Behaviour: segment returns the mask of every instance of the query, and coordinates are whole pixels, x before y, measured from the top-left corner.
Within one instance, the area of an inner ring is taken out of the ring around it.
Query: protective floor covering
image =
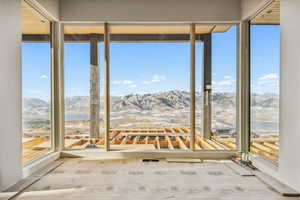
[[[163,160],[159,162],[143,162],[140,160],[112,160],[108,161],[96,160],[74,159],[66,159],[64,164],[57,168],[53,171],[31,186],[15,199],[20,200],[98,200],[102,199],[107,200],[140,200],[149,199],[154,200],[158,199],[203,200],[273,200],[286,199],[291,200],[300,198],[291,198],[283,197],[263,183],[254,176],[244,177],[237,174],[223,163],[229,161],[206,161],[202,163],[168,163]]]

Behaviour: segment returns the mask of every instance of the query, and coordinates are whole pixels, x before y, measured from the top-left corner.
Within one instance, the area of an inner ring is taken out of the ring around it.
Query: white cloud
[[[230,80],[225,80],[220,82],[217,84],[220,86],[230,86],[234,83]]]
[[[48,76],[46,75],[41,75],[40,78],[43,79],[48,79]]]
[[[258,77],[257,86],[260,87],[280,87],[276,85],[279,85],[279,75],[274,73],[270,73],[270,74],[265,75],[259,78]]]
[[[111,82],[113,83],[112,84],[118,85],[122,84],[123,85],[130,85],[134,83],[130,80],[115,80]]]
[[[271,74],[267,74],[258,78],[251,86],[252,87],[254,92],[263,93],[278,93],[279,91],[279,75],[275,73],[269,73]]]
[[[221,86],[232,86],[235,82],[235,80],[230,78],[229,79],[224,77],[226,79],[217,83],[215,83],[216,85]]]
[[[126,86],[130,88],[136,88],[139,86],[135,84],[134,83],[134,82],[130,80],[115,80],[111,82],[113,83],[111,84],[118,85],[122,85]]]
[[[135,88],[139,87],[135,84],[132,84],[128,86],[131,88]]]
[[[231,79],[231,76],[227,75],[223,77],[225,78],[223,79]]]
[[[150,81],[142,81],[142,84],[150,84],[152,82]]]
[[[166,77],[162,75],[154,75],[152,78],[152,82],[159,82],[166,79]]]
[[[270,74],[265,75],[259,78],[259,80],[265,80],[278,79],[279,77],[279,75],[274,73],[270,73]]]
[[[163,80],[164,80],[167,78],[163,75],[153,75],[151,80],[149,81],[142,81],[142,84],[148,84],[160,82]]]
[[[134,83],[130,80],[123,80],[123,84],[126,85],[130,85]]]
[[[111,84],[118,85],[122,83],[122,81],[120,80],[115,80],[111,82],[113,83]]]

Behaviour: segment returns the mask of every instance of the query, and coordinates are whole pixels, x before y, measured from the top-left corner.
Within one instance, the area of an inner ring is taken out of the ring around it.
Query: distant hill
[[[35,116],[38,116],[39,118],[43,118],[47,119],[47,115],[48,117],[50,112],[49,107],[49,103],[43,100],[35,98],[23,98],[22,104],[23,112],[27,117],[31,118],[35,118]]]
[[[115,100],[112,104],[112,110],[115,111],[130,110],[132,109],[141,111],[146,110],[160,110],[179,109],[183,109],[189,107],[190,103],[190,98],[189,93],[182,91],[172,90],[174,91],[161,92],[150,94],[142,94],[144,95],[136,94],[130,94]],[[197,95],[197,98],[200,99],[200,95]]]
[[[162,111],[183,109],[187,109],[190,104],[190,98],[189,93],[184,91],[172,90],[173,91],[159,92],[151,94],[131,94],[121,97],[111,97],[111,106],[112,112],[125,111],[142,111],[151,110]],[[23,98],[23,114],[32,116],[37,115],[46,115],[49,111],[49,103],[44,101],[40,99],[32,98]],[[68,113],[87,114],[89,113],[89,96],[74,96],[72,97],[67,97],[65,101],[65,108]],[[278,108],[279,96],[275,94],[256,94],[252,96],[252,106],[256,106],[264,108]],[[234,93],[213,93],[211,98],[214,105],[226,109],[234,109],[236,100],[236,97]],[[196,93],[196,104],[199,110],[201,106],[201,95],[198,93]],[[103,103],[101,103],[101,110],[103,106]],[[101,97],[101,102],[103,100]]]

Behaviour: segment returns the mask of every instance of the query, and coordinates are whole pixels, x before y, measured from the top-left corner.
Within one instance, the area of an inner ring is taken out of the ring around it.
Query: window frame
[[[238,72],[240,65],[240,49],[241,37],[240,35],[241,27],[240,23],[236,22],[229,22],[227,23],[224,22],[220,23],[185,23],[183,24],[196,25],[232,25],[236,26],[236,46],[237,44],[236,53],[236,77],[236,96],[237,100],[236,107],[236,124],[237,136],[236,140],[237,148],[234,150],[195,150],[193,146],[195,143],[189,147],[187,151],[181,152],[176,152],[169,150],[136,151],[128,153],[145,155],[148,153],[153,153],[158,155],[162,153],[167,153],[165,154],[174,153],[178,153],[191,154],[195,153],[213,158],[220,156],[226,158],[235,154],[236,153],[241,152],[241,145],[238,144],[242,138],[240,138],[242,134],[241,134],[238,126],[240,119],[239,104],[240,104],[238,100],[240,95],[239,86],[239,82],[240,76]],[[64,34],[64,26],[71,25],[82,25],[86,24],[95,25],[99,24],[107,26],[104,32],[104,46],[109,46],[104,49],[104,54],[106,66],[104,66],[108,72],[108,74],[104,74],[106,81],[104,81],[104,88],[107,94],[109,94],[109,78],[110,80],[109,72],[109,47],[110,43],[109,34],[109,26],[117,24],[120,25],[133,24],[130,22],[119,23],[97,22],[92,23],[88,22],[84,23],[80,22],[73,22],[71,23],[62,23],[61,34],[63,36]],[[108,153],[110,151],[109,134],[109,129],[105,128],[105,149]],[[108,126],[110,119],[109,109],[105,108],[109,111],[104,112],[106,126]],[[61,66],[63,69],[63,59],[64,61],[63,52],[63,46],[64,42],[61,36],[60,43],[61,43],[62,59]],[[62,142],[64,139],[64,133],[59,137]],[[154,24],[170,24],[170,22],[164,23],[154,22]],[[104,103],[104,107],[108,106],[109,108],[109,103]],[[62,150],[70,151],[63,147]],[[192,45],[192,38],[190,37],[190,41]],[[191,59],[195,60],[195,55],[193,59],[191,55]],[[64,119],[64,109],[62,114]],[[140,25],[145,24],[143,23],[139,23]],[[191,68],[189,72],[191,75]],[[123,152],[122,150],[116,152]],[[180,24],[179,22],[174,24]],[[192,124],[193,120],[190,120]],[[191,82],[190,86],[193,84]],[[110,99],[110,96],[107,97]]]
[[[49,34],[50,56],[50,113],[50,130],[51,128],[50,137],[50,144],[51,146],[49,151],[42,155],[36,158],[24,163],[22,161],[23,167],[23,168],[27,167],[37,162],[38,161],[43,159],[54,153],[56,148],[55,131],[55,122],[54,118],[55,114],[54,101],[54,91],[55,93],[54,84],[55,80],[54,79],[54,74],[55,64],[54,60],[56,59],[54,48],[54,43],[56,39],[54,32],[55,20],[38,5],[34,4],[31,0],[23,0],[27,5],[31,7],[34,11],[38,13],[46,19],[49,23]],[[23,146],[22,148],[21,146],[22,152],[22,156],[23,154]],[[21,62],[21,70],[23,65]],[[22,136],[23,134],[23,129],[22,131]],[[21,42],[23,43],[23,39]],[[23,114],[22,117],[23,119]],[[22,146],[22,142],[21,145]]]

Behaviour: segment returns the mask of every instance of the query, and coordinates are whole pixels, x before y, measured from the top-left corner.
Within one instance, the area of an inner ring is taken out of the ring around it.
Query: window
[[[236,91],[237,47],[237,29],[236,25],[223,25],[196,25],[196,33],[200,33],[200,40],[197,40],[196,47],[196,117],[196,148],[204,150],[236,150]]]
[[[149,24],[108,24],[109,39],[107,52],[109,53],[109,99],[110,103],[109,120],[109,134],[110,150],[151,150],[186,151],[191,147],[191,95],[192,77],[191,64],[192,58],[191,24]],[[236,150],[236,89],[237,31],[236,25],[196,24],[195,30],[195,53],[195,90],[195,119],[196,123],[195,144],[195,150]],[[65,53],[65,145],[66,149],[84,149],[88,147],[94,147],[103,148],[105,144],[104,113],[104,46],[102,42],[104,37],[104,26],[87,24],[64,25]],[[98,66],[95,72],[93,56],[98,55]],[[94,39],[98,46],[98,50],[96,54],[92,46]]]
[[[266,158],[275,162],[278,162],[279,138],[279,97],[280,57],[280,25],[250,25],[251,41],[251,148],[251,152],[256,153]]]
[[[51,114],[52,105],[51,98],[51,41],[50,22],[31,7],[26,2],[22,1],[22,111],[23,133],[22,141],[23,153],[23,163],[25,164],[38,158],[52,150],[52,137]]]
[[[65,149],[80,149],[88,147],[99,147],[104,144],[103,113],[103,106],[102,102],[104,89],[103,84],[103,71],[104,57],[103,32],[104,30],[103,25],[93,25],[85,24],[75,25],[64,25],[64,52],[65,56],[64,60],[65,80]]]
[[[251,91],[251,143],[250,150],[251,152],[276,164],[278,163],[279,149],[279,102],[280,60],[280,25],[279,23],[280,9],[279,1],[276,0],[250,21],[250,47]]]
[[[212,123],[211,121],[212,129],[212,135],[218,138],[231,138],[230,143],[233,147],[235,144],[237,135],[236,130],[236,110],[237,106],[236,101],[237,96],[236,93],[237,85],[236,80],[237,62],[237,30],[236,26],[225,26],[226,31],[222,32],[216,32],[212,34],[212,57],[211,82],[212,86],[211,97],[211,109]],[[229,144],[229,140],[225,142]]]
[[[189,80],[190,62],[190,52],[189,25],[179,25],[151,24],[146,25],[111,25],[110,62],[111,113],[110,117],[111,139],[111,147],[119,149],[152,150],[186,150],[189,148],[190,106],[190,84]]]

